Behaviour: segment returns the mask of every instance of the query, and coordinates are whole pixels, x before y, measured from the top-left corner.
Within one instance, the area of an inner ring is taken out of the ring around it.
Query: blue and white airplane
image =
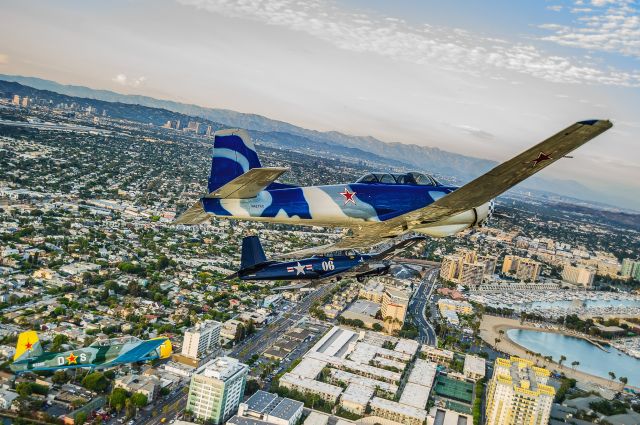
[[[436,237],[448,236],[485,222],[492,212],[494,198],[612,127],[609,120],[586,120],[572,125],[493,169],[460,188],[441,184],[430,175],[414,172],[400,174],[384,173],[369,174],[352,183],[303,187],[275,182],[288,168],[262,167],[251,139],[245,130],[229,129],[215,132],[211,169],[208,185],[208,193],[178,218],[175,224],[201,224],[211,216],[233,219],[292,224],[340,227],[348,229],[347,234],[337,243],[295,252],[295,256],[367,247],[409,232],[416,232]]]
[[[402,252],[414,247],[425,240],[425,237],[414,237],[406,239],[379,253],[371,254],[352,253],[336,255],[315,255],[311,257],[294,261],[275,261],[267,259],[258,236],[246,236],[242,241],[241,264],[239,271],[229,276],[228,279],[237,278],[248,281],[261,280],[315,280],[329,278],[335,278],[340,279],[345,276],[352,276],[362,283],[367,277],[385,275],[391,270],[389,260]]]

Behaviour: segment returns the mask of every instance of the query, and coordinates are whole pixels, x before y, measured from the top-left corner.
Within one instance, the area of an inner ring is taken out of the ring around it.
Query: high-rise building
[[[485,274],[486,267],[485,263],[468,263],[463,263],[460,281],[461,284],[474,287],[481,285]]]
[[[181,126],[181,122],[180,120],[176,120],[176,124],[175,128],[176,130],[180,130],[182,128]]]
[[[191,378],[186,410],[191,411],[196,418],[216,424],[222,424],[236,413],[243,396],[248,370],[248,366],[233,358],[227,357],[218,357],[208,363]]]
[[[541,264],[534,260],[527,258],[521,258],[518,264],[516,272],[516,277],[522,281],[531,282],[535,282],[538,280],[541,268]]]
[[[480,255],[482,256],[478,256],[478,262],[486,264],[485,265],[485,274],[490,276],[491,275],[495,274],[495,271],[497,263],[497,257],[488,255]]]
[[[465,249],[459,249],[456,254],[462,257],[462,262],[472,263],[476,263],[478,260],[477,253],[475,250]]]
[[[385,319],[390,318],[396,320],[401,326],[404,322],[409,302],[410,296],[407,292],[397,289],[387,288],[384,292],[382,299],[381,313],[384,320]]]
[[[172,127],[172,122],[173,121],[169,120],[163,125],[161,126],[164,128],[166,128],[171,129]]]
[[[636,280],[640,280],[640,260],[634,260],[627,258],[622,260],[621,275],[624,277],[630,277]]]
[[[531,282],[536,282],[539,276],[541,269],[540,263],[532,259],[520,257],[512,255],[507,255],[504,259],[502,270],[502,273],[514,276],[522,281]]]
[[[443,259],[441,266],[440,273],[440,278],[454,282],[458,282],[467,285],[476,286],[482,283],[482,277],[485,273],[487,265],[483,262],[478,262],[478,257],[475,250],[462,249],[457,251],[455,255],[446,255]]]
[[[205,135],[208,137],[213,135],[214,131],[211,125],[208,125],[206,131]]]
[[[441,264],[440,273],[440,278],[450,281],[456,281],[459,276],[460,270],[459,270],[462,259],[462,257],[457,255],[446,255],[443,259]]]
[[[183,341],[182,350],[182,355],[195,359],[200,359],[205,358],[213,353],[217,353],[220,346],[220,341],[221,323],[213,320],[205,320],[186,330]]]
[[[20,106],[20,96],[18,95],[14,95],[12,100],[12,104],[16,106]]]
[[[593,284],[594,278],[596,274],[596,270],[592,268],[582,266],[578,266],[566,265],[563,269],[562,275],[562,279],[565,281],[576,285],[580,285],[586,288],[591,288]]]
[[[27,107],[29,106],[30,101],[29,97],[25,96],[22,98],[21,105],[21,106],[26,108]]]
[[[495,362],[493,375],[487,387],[486,412],[486,425],[515,425],[528,424],[543,425],[549,422],[551,409],[556,389],[546,384],[550,375],[548,370],[534,366],[532,361],[515,357],[509,359],[498,358]]]
[[[519,258],[518,256],[510,255],[506,255],[503,262],[502,271],[503,274],[511,274],[515,272],[516,271]]]
[[[189,121],[187,126],[185,130],[195,132],[193,133],[197,133],[198,132],[200,127],[200,123],[195,121]]]

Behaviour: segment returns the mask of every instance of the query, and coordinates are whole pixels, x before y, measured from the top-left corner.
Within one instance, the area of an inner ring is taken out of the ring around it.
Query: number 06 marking
[[[330,261],[323,261],[322,263],[322,267],[324,271],[330,271],[335,269],[335,266],[333,260],[328,260]]]

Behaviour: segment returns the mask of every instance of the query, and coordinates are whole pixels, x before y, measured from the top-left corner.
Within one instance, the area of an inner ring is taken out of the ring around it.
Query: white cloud
[[[545,8],[548,10],[549,10],[557,12],[561,11],[563,8],[563,6],[561,5],[550,5]]]
[[[306,33],[348,51],[379,54],[397,60],[454,71],[489,76],[499,70],[509,70],[553,82],[564,83],[580,83],[631,86],[640,86],[640,71],[627,72],[620,70],[599,67],[573,59],[550,55],[529,44],[498,41],[458,29],[435,27],[430,25],[414,26],[400,19],[379,17],[345,11],[333,4],[317,0],[300,1],[296,0],[244,0],[240,2],[229,0],[176,0],[182,4],[192,6],[228,17],[247,19]],[[565,27],[559,25],[546,28],[558,32]]]
[[[598,51],[618,53],[632,57],[640,58],[640,9],[633,0],[592,0],[591,4],[592,8],[579,7],[571,10],[579,17],[570,25],[545,24],[540,27],[549,30],[551,34],[542,38],[544,40],[567,46]]]
[[[142,76],[139,77],[132,80],[128,78],[125,74],[119,73],[111,80],[121,85],[126,86],[138,87],[139,86],[145,81],[146,81],[146,77]]]
[[[476,127],[464,124],[457,124],[459,125],[454,125],[454,127],[461,130],[466,133],[481,139],[492,139],[495,137],[493,133],[488,132]]]

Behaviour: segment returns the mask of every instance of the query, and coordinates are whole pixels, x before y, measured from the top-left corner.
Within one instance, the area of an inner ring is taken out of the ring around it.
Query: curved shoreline
[[[491,316],[484,314],[482,320],[480,327],[480,336],[490,346],[495,347],[495,339],[498,338],[502,341],[497,345],[497,350],[501,352],[531,360],[537,364],[543,366],[552,371],[561,372],[567,377],[582,381],[588,381],[596,384],[602,387],[616,391],[622,391],[625,385],[620,382],[615,381],[577,370],[540,357],[532,356],[526,353],[531,351],[510,339],[507,334],[508,329],[521,329],[552,333],[559,333],[567,336],[576,337],[581,336],[562,331],[556,328],[545,328],[533,326],[526,323],[522,324],[517,320],[505,318],[497,316]],[[582,338],[592,343],[595,343],[584,337]],[[500,335],[500,331],[505,332]]]

